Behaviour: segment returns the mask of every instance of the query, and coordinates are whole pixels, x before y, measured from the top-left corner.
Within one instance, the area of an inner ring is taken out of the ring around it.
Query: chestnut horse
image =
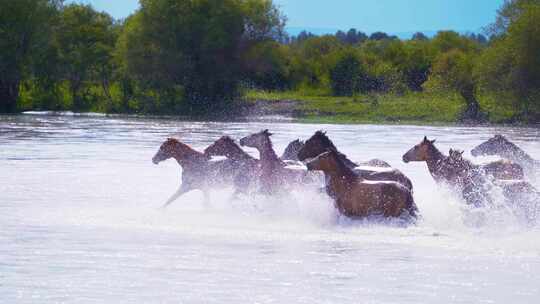
[[[534,174],[540,167],[540,162],[534,159],[523,150],[502,135],[496,135],[471,150],[471,154],[474,156],[491,155],[497,155],[504,159],[509,160],[519,165],[530,173],[529,175],[534,176]]]
[[[326,188],[328,194],[335,200],[335,205],[341,214],[351,217],[364,217],[372,215],[382,215],[385,217],[398,217],[406,215],[415,217],[417,210],[411,191],[401,184],[393,181],[368,181],[355,173],[345,162],[340,154],[334,150],[330,150],[321,154],[307,163],[308,170],[319,170],[324,172],[329,178]]]
[[[182,168],[182,182],[180,188],[167,201],[162,207],[166,207],[183,194],[196,189],[203,191],[205,197],[205,201],[209,201],[209,191],[212,186],[232,183],[235,175],[234,164],[228,160],[213,162],[209,161],[209,157],[174,138],[168,138],[160,147],[158,151],[152,159],[153,163],[157,165],[161,162],[170,158],[174,158]]]
[[[315,157],[329,150],[335,151],[345,165],[354,170],[356,174],[367,180],[388,181],[395,181],[400,183],[410,190],[413,188],[412,183],[408,177],[398,170],[391,168],[389,164],[381,160],[374,159],[367,162],[358,164],[350,160],[343,154],[339,152],[331,140],[327,136],[323,131],[317,131],[313,136],[306,141],[303,148],[299,151],[298,156],[301,161]],[[360,166],[381,167],[381,170],[369,170],[362,168],[357,168]]]
[[[261,169],[260,180],[261,192],[269,194],[277,193],[293,185],[299,185],[311,182],[313,181],[307,170],[301,170],[286,168],[286,163],[278,157],[273,148],[272,140],[269,138],[273,135],[267,130],[262,131],[245,137],[240,140],[240,145],[257,149],[260,155]]]

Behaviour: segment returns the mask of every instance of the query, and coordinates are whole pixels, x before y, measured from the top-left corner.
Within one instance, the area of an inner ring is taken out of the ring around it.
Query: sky
[[[391,33],[423,31],[452,30],[478,32],[483,27],[493,22],[495,18],[497,10],[505,0],[274,0],[275,5],[276,3],[288,18],[287,26],[291,28],[322,29],[345,29],[354,28],[369,33],[376,31],[383,31]],[[91,3],[96,9],[106,11],[116,18],[124,18],[137,9],[139,0],[70,0],[66,3],[75,2]]]

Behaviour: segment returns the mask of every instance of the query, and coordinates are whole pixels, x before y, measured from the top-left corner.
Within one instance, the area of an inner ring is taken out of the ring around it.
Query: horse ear
[[[429,142],[432,143],[430,144],[434,144],[436,141],[435,139]]]
[[[428,142],[428,139],[426,135],[423,140],[423,142]]]
[[[462,156],[464,153],[464,151],[460,151],[459,154]]]

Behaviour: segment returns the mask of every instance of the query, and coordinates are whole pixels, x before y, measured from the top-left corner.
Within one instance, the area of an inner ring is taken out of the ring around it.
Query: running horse
[[[286,147],[280,159],[286,161],[288,160],[293,161],[299,161],[298,154],[299,151],[303,148],[304,144],[304,142],[298,139],[291,141]]]
[[[415,162],[426,162],[429,172],[437,183],[445,182],[461,194],[463,198],[468,204],[476,206],[482,206],[493,201],[489,193],[490,186],[486,177],[485,173],[480,166],[475,165],[469,161],[460,159],[462,152],[450,150],[450,156],[446,156],[435,147],[435,140],[429,140],[426,136],[424,139],[404,154],[403,159],[404,163]]]
[[[182,168],[182,182],[180,187],[166,202],[163,207],[167,206],[184,194],[195,189],[200,190],[204,193],[205,201],[209,201],[209,192],[213,186],[217,185],[230,184],[233,182],[236,170],[233,162],[227,160],[212,162],[208,156],[195,150],[189,146],[174,138],[169,138],[163,142],[159,149],[152,159],[153,163],[157,165],[161,162],[171,158],[174,158]]]
[[[234,178],[234,183],[236,190],[235,194],[239,192],[246,193],[251,189],[258,180],[261,170],[260,161],[256,159],[247,153],[229,136],[223,136],[210,145],[204,150],[204,154],[208,157],[217,156],[223,156],[230,160],[234,165],[234,167],[238,169]]]
[[[261,169],[261,173],[259,177],[260,181],[261,192],[269,194],[278,193],[295,185],[301,185],[313,182],[313,177],[305,170],[288,168],[286,163],[278,157],[273,148],[272,140],[269,138],[273,135],[267,129],[260,132],[245,137],[240,140],[240,145],[257,149],[260,155]]]
[[[412,191],[413,185],[409,178],[404,175],[403,173],[396,169],[391,168],[389,164],[384,161],[377,159],[373,159],[367,162],[360,163],[358,164],[348,159],[346,155],[342,154],[328,137],[325,132],[318,131],[306,141],[302,149],[298,152],[298,156],[301,161],[305,161],[311,158],[313,158],[329,150],[335,151],[345,165],[351,169],[353,169],[356,174],[367,180],[380,181],[395,181],[400,183]]]
[[[537,217],[537,209],[540,204],[540,192],[530,183],[521,179],[508,180],[503,179],[501,180],[494,180],[494,185],[500,188],[505,198],[506,204],[512,207],[512,210],[518,215],[520,215],[532,223]],[[463,151],[458,151],[450,149],[450,153],[448,158],[451,165],[455,167],[471,167],[471,163],[463,158]]]
[[[401,184],[393,181],[369,181],[356,174],[345,161],[341,155],[335,150],[329,150],[306,163],[309,170],[318,170],[323,171],[328,178],[327,185],[327,193],[334,199],[335,205],[339,212],[344,215],[350,217],[366,217],[372,215],[381,215],[385,217],[397,217],[408,216],[413,218],[416,217],[417,209],[411,191]]]
[[[510,141],[502,135],[498,134],[472,149],[471,154],[476,157],[486,155],[496,155],[519,165],[527,171],[527,175],[534,177],[534,175],[540,168],[540,161],[534,159],[522,149]]]

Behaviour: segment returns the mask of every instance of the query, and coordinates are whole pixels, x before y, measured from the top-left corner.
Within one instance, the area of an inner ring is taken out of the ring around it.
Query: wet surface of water
[[[0,117],[0,302],[11,303],[65,302],[70,303],[240,303],[245,302],[276,303],[535,303],[540,297],[540,227],[523,223],[504,210],[484,210],[489,220],[480,227],[467,224],[463,205],[448,190],[435,185],[424,163],[403,164],[400,156],[426,136],[437,139],[437,146],[446,153],[450,147],[468,150],[496,133],[504,134],[535,158],[540,159],[540,132],[533,128],[489,128],[347,125],[319,125],[288,123],[222,123],[81,116],[20,115]],[[179,187],[180,168],[172,159],[156,166],[151,163],[151,158],[165,138],[175,136],[200,150],[225,133],[238,138],[265,128],[272,130],[276,149],[279,155],[288,142],[296,138],[307,139],[315,130],[324,129],[337,146],[353,160],[384,159],[410,177],[415,186],[415,198],[422,217],[417,225],[406,228],[371,222],[355,223],[338,217],[328,197],[313,191],[296,191],[286,198],[249,198],[228,202],[229,189],[215,191],[208,206],[197,191],[187,194],[165,211],[158,208]],[[480,163],[493,158],[473,159],[466,151],[466,157]]]

